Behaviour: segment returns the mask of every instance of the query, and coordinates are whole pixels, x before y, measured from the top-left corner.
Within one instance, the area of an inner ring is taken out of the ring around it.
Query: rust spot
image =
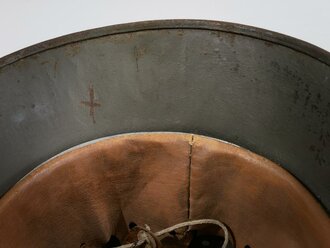
[[[299,91],[297,90],[295,90],[294,95],[294,103],[296,104],[298,101],[300,96],[299,95]]]
[[[233,47],[235,42],[236,36],[236,34],[228,33],[229,43],[231,47]]]
[[[184,30],[183,29],[179,29],[178,28],[177,33],[179,36],[183,36],[184,34]]]
[[[71,44],[67,46],[66,47],[66,54],[70,56],[74,56],[78,54],[80,50],[80,44],[76,43],[72,43],[74,44]]]
[[[90,113],[90,117],[91,115],[94,124],[96,123],[95,118],[95,108],[101,106],[101,104],[95,101],[95,97],[93,85],[91,84],[89,87],[89,101],[81,101],[81,104],[83,104],[89,107]]]
[[[39,64],[44,65],[49,63],[49,61],[43,61]]]
[[[268,41],[264,41],[264,44],[268,47],[272,47],[275,45],[273,43]]]
[[[123,34],[119,34],[107,36],[100,39],[103,43],[107,43],[110,42],[114,44],[120,44],[127,43],[131,41],[135,34],[133,33],[121,33]]]
[[[274,68],[275,68],[277,72],[280,72],[281,71],[281,67],[279,63],[275,61],[271,61],[270,65]]]
[[[136,63],[136,70],[139,71],[139,59],[144,56],[146,52],[146,48],[144,47],[136,47],[135,45],[134,50],[134,55]]]
[[[223,35],[221,31],[216,31],[217,38],[222,41],[223,41]]]
[[[34,60],[35,60],[39,59],[40,55],[39,54],[35,54],[30,57],[30,58]]]
[[[313,145],[312,144],[309,148],[310,151],[315,151],[316,149],[317,148]]]
[[[59,62],[55,61],[54,66],[54,77],[56,78],[57,71],[57,67],[58,63]]]
[[[239,64],[235,64],[235,65],[232,69],[231,67],[231,71],[233,71],[237,73],[239,71],[240,65]]]

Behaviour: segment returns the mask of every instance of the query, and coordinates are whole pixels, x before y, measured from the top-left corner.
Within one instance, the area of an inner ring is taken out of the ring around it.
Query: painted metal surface
[[[150,131],[176,131],[202,134],[222,139],[234,143],[266,157],[280,164],[298,178],[319,200],[329,211],[330,202],[330,53],[298,40],[268,31],[235,24],[205,21],[177,20],[147,22],[121,25],[86,31],[42,43],[2,58],[0,64],[0,194],[4,192],[34,167],[60,152],[80,143],[105,136],[129,132]]]

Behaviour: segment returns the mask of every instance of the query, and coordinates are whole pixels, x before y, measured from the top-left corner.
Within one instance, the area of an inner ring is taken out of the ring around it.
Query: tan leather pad
[[[214,218],[224,222],[231,230],[236,241],[236,248],[248,245],[252,248],[277,247],[330,247],[329,231],[330,227],[328,216],[307,190],[292,176],[280,167],[266,159],[241,148],[213,139],[196,135],[172,133],[147,133],[116,136],[98,141],[66,152],[48,161],[33,171],[11,189],[0,201],[0,247],[8,248],[15,247],[48,247],[102,247],[113,234],[122,239],[126,236],[128,223],[133,222],[141,225],[148,224],[152,230],[156,231],[189,219]]]

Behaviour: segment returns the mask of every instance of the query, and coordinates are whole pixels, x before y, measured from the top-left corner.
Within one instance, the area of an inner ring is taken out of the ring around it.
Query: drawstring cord
[[[223,230],[224,234],[224,241],[221,248],[226,248],[229,241],[229,235],[227,227],[221,222],[217,220],[211,219],[202,219],[198,220],[194,220],[180,223],[162,230],[157,232],[153,233],[148,225],[145,225],[145,227],[141,227],[137,226],[139,231],[137,236],[138,240],[135,242],[115,247],[116,248],[131,248],[138,247],[145,244],[147,248],[161,248],[162,246],[160,240],[165,236],[163,235],[168,234],[178,229],[185,227],[189,227],[188,230],[192,226],[206,224],[211,224],[219,226]]]

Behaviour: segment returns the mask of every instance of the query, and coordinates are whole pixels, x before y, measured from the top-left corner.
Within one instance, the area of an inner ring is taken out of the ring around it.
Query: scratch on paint
[[[91,84],[89,87],[89,101],[81,101],[81,104],[85,104],[84,105],[89,107],[89,113],[92,118],[94,124],[96,123],[95,118],[95,109],[96,107],[100,107],[101,105],[100,103],[96,102],[95,98],[94,89],[93,85]]]

